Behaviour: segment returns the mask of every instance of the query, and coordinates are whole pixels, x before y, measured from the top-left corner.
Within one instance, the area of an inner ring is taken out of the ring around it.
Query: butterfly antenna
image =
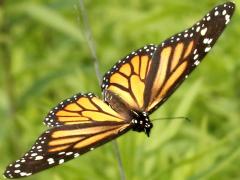
[[[151,119],[151,121],[165,120],[170,120],[179,119],[183,119],[189,122],[193,121],[187,117],[181,116],[179,117],[165,117],[161,118]]]

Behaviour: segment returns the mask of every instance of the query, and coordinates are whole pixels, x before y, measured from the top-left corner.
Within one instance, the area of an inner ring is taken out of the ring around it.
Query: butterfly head
[[[148,114],[146,112],[142,112],[132,111],[132,120],[131,122],[133,126],[132,130],[134,131],[141,132],[145,132],[145,134],[149,137],[151,129],[153,126],[154,125],[150,122]]]

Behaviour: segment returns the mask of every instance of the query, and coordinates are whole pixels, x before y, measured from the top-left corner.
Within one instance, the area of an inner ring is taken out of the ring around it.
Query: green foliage
[[[189,123],[183,120],[175,120],[155,121],[151,137],[147,138],[143,133],[130,132],[118,139],[120,150],[127,179],[132,180],[150,179],[191,180],[206,179],[213,180],[240,179],[240,153],[240,123],[240,54],[238,42],[240,35],[239,26],[240,16],[238,8],[230,24],[210,54],[206,57],[204,62],[179,89],[168,102],[153,114],[151,118],[182,116],[186,116],[193,120]],[[90,52],[83,34],[83,29],[76,6],[79,1],[47,0],[27,1],[6,1],[2,4],[0,3],[0,100],[0,115],[1,119],[0,134],[0,173],[4,171],[6,165],[24,153],[31,146],[38,135],[46,129],[42,124],[42,120],[51,107],[78,92],[93,92],[100,95],[100,89],[95,75]],[[103,1],[85,1],[97,51],[101,72],[106,72],[116,61],[135,49],[149,43],[158,43],[175,33],[189,27],[214,6],[222,2],[215,0],[192,1],[188,0],[177,1],[173,0],[165,1],[150,0],[146,1],[128,0],[114,1],[107,0]],[[40,180],[50,178],[54,180],[76,179],[81,180],[100,179],[120,179],[117,161],[112,143],[108,143],[104,146],[75,160],[53,169],[38,174],[28,179]]]

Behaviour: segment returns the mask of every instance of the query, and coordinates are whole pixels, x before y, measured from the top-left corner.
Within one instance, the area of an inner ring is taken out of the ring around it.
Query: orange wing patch
[[[128,76],[132,75],[131,74],[131,68],[130,64],[124,64],[120,69],[119,71],[125,75]]]
[[[166,82],[161,91],[159,96],[162,97],[163,97],[172,85],[177,81],[186,69],[188,63],[186,62],[188,61],[186,61],[182,63],[172,74]]]
[[[184,57],[183,59],[187,58],[187,55],[188,57],[191,52],[192,52],[194,43],[192,40],[188,45],[188,46],[185,52]]]
[[[139,57],[141,56],[135,56],[131,59],[130,63],[125,64],[120,68],[121,72],[115,72],[110,78],[110,84],[108,88],[107,89],[117,94],[123,99],[127,99],[128,104],[132,107],[136,109],[141,109],[143,106],[143,98],[145,85],[144,83],[147,71],[148,65],[149,67],[150,58],[148,58],[148,56]],[[127,70],[128,72],[124,71],[124,73],[123,70]]]
[[[50,126],[69,125],[85,123],[91,123],[97,121],[101,122],[104,121],[109,121],[120,122],[124,121],[124,118],[105,103],[103,101],[96,97],[92,94],[85,95],[81,94],[79,94],[61,103],[48,114],[44,121],[45,123],[46,124]]]
[[[60,116],[58,114],[58,120],[61,122],[65,122],[67,125],[69,122],[80,121],[86,121],[91,120],[89,118],[80,116],[81,115],[75,116],[68,116],[70,117]]]
[[[77,104],[83,108],[84,109],[94,110],[98,110],[94,104],[92,103],[90,98],[88,97],[81,97],[83,98],[79,98],[79,101],[78,99]]]
[[[77,149],[85,147],[95,143],[96,142],[100,141],[98,140],[104,139],[113,135],[114,134],[118,134],[117,133],[114,129],[114,131],[110,131],[104,132],[101,133],[88,138],[78,143],[74,146],[74,148],[78,148]],[[115,131],[115,133],[113,132]]]
[[[140,61],[139,63],[140,58],[139,60],[140,57],[138,56],[136,56],[132,58],[131,62],[134,69],[134,72],[137,74],[139,74],[139,67]]]
[[[66,117],[78,117],[79,115],[77,112],[79,111],[71,112],[63,110],[61,110],[57,112],[56,113],[57,116]]]
[[[74,137],[76,138],[72,137],[74,138],[64,138],[60,139],[52,140],[47,144],[50,146],[56,146],[68,144],[76,142],[82,139],[84,137]]]
[[[132,109],[143,110],[144,104],[144,97],[145,81],[150,68],[151,58],[156,47],[153,45],[145,46],[145,47],[134,52],[122,60],[109,71],[104,77],[102,86],[103,90],[109,90],[118,95],[129,105]]]
[[[142,107],[144,103],[143,100],[144,102],[144,96],[143,98],[144,93],[145,85],[141,80],[139,76],[135,75],[133,75],[130,80],[131,84],[131,88],[134,95],[136,101],[138,105],[138,107]]]
[[[183,43],[181,43],[177,44],[177,45],[174,52],[173,58],[171,64],[171,71],[173,71],[173,70],[177,65],[178,64],[181,57],[181,56],[183,49],[184,46]]]
[[[128,79],[122,75],[118,73],[116,73],[112,75],[110,79],[110,83],[112,83],[119,82],[117,83],[122,84],[120,85],[126,88],[130,88],[129,87]]]
[[[88,146],[91,146],[102,140],[112,136],[116,136],[129,126],[129,124],[117,124],[113,125],[101,125],[93,126],[93,124],[90,125],[92,126],[86,127],[82,126],[76,129],[75,128],[77,127],[72,126],[54,129],[51,133],[50,136],[51,137],[48,142],[48,152],[52,153],[56,152],[65,151],[71,147],[74,149],[79,149],[84,148]]]
[[[175,86],[176,83],[184,73],[185,73],[188,66],[188,63],[187,59],[191,53],[193,49],[194,45],[193,41],[190,42],[186,44],[180,43],[176,45],[174,49],[170,46],[166,47],[159,52],[161,56],[157,56],[161,59],[157,60],[160,62],[157,68],[158,70],[157,71],[153,82],[153,86],[151,88],[151,96],[149,101],[149,105],[146,107],[147,111],[151,111],[163,98],[167,96],[170,91],[171,88]],[[157,67],[151,67],[151,68],[155,68]]]
[[[66,145],[64,146],[60,146],[53,148],[49,149],[48,153],[49,152],[51,153],[56,152],[60,152],[68,148],[69,146],[70,145]]]
[[[63,109],[70,111],[80,111],[83,109],[81,108],[76,104],[78,103],[73,103],[68,105]]]
[[[141,79],[145,79],[147,72],[149,66],[150,68],[150,63],[152,62],[149,62],[148,57],[149,56],[142,56],[141,59],[142,59],[141,64],[140,73],[140,77]]]
[[[164,82],[164,81],[166,78],[167,73],[167,69],[169,64],[170,57],[172,49],[171,47],[167,47],[163,49],[160,55],[160,61],[157,73],[153,83],[153,89],[151,96],[151,101],[153,101],[155,97],[156,97],[159,90]],[[156,68],[155,66],[154,68]]]

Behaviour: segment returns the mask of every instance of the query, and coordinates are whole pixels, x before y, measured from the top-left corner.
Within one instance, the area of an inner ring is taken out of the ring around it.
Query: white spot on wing
[[[194,57],[194,61],[195,60],[198,58],[198,54],[197,53]]]
[[[16,164],[15,167],[16,168],[20,167],[20,164]]]
[[[206,34],[207,30],[207,28],[205,28],[201,30],[201,35],[204,36]]]
[[[52,158],[48,158],[50,159],[47,159],[49,165],[54,163],[54,159]]]
[[[196,32],[199,32],[200,31],[200,27],[199,26],[196,28]]]
[[[67,156],[73,154],[73,152],[67,152],[66,154]]]
[[[64,163],[64,159],[60,159],[59,161],[59,165],[60,164]]]
[[[43,158],[43,156],[36,156],[35,160],[42,160]]]
[[[193,63],[197,66],[198,66],[200,62],[200,61],[197,60]]]
[[[75,153],[74,156],[74,157],[78,157],[79,155],[79,153]]]
[[[212,47],[206,47],[205,50],[205,52],[209,52],[211,48]]]

